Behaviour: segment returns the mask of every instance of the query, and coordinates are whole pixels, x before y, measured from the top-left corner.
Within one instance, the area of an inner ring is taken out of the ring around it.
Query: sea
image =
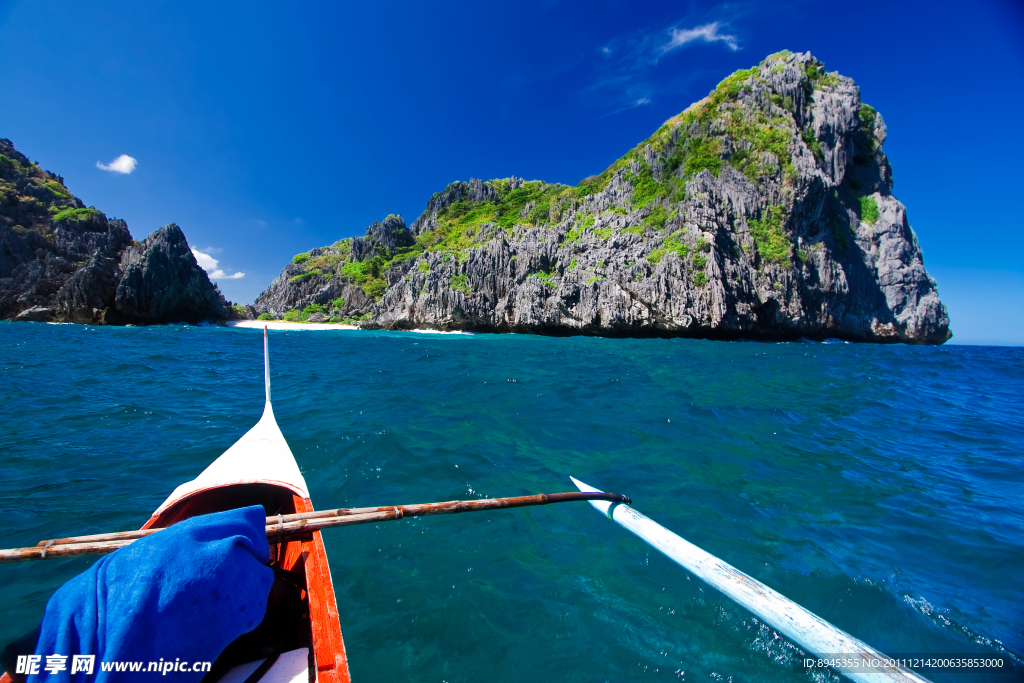
[[[921,670],[933,682],[1024,679],[1024,349],[948,345],[937,347],[808,342],[776,343],[690,340],[270,330],[269,341],[274,412],[319,508],[374,506],[571,491],[570,475],[600,489],[629,495],[635,509],[884,653],[921,657],[969,653],[1005,656],[1015,673]],[[570,504],[404,520],[324,531],[353,681],[369,682],[572,681],[840,681],[830,670],[802,671],[800,649],[771,627],[585,504]],[[1,322],[0,332],[0,536],[3,548],[34,545],[41,539],[139,528],[177,485],[193,478],[259,420],[264,402],[262,330],[196,326],[108,327]],[[92,557],[0,565],[0,646],[38,625],[53,590],[95,562]]]

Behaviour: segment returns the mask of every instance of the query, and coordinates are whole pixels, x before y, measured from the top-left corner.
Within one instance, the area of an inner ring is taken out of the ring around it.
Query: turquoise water
[[[598,487],[632,496],[637,509],[886,653],[1005,652],[1024,667],[1024,349],[793,343],[781,344],[334,331],[270,332],[275,412],[319,507],[366,506],[572,490],[569,474]],[[812,677],[792,670],[793,647],[741,609],[583,504],[413,520],[325,531],[351,669],[355,681],[797,681]],[[194,327],[113,328],[0,322],[0,454],[0,536],[4,547],[31,545],[43,538],[137,528],[178,484],[194,477],[259,419],[263,400],[261,331]],[[0,641],[7,642],[37,623],[50,593],[92,561],[82,558],[0,566]],[[934,673],[933,681],[983,680],[965,673]]]

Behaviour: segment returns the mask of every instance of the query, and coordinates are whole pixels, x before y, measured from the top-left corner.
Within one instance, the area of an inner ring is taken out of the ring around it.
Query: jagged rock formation
[[[234,314],[230,305],[196,262],[180,229],[173,223],[153,233],[141,245],[133,240],[124,220],[109,219],[95,208],[87,207],[67,190],[62,178],[39,168],[16,150],[8,139],[0,140],[0,319],[108,324],[145,324],[175,322],[223,321]]]
[[[853,80],[830,72],[810,55],[784,52],[726,78],[709,96],[685,110],[603,172],[573,187],[518,179],[458,182],[433,197],[409,230],[396,216],[370,227],[366,236],[298,255],[254,306],[267,317],[359,319],[365,328],[431,328],[622,336],[679,336],[780,339],[837,337],[876,342],[942,343],[950,337],[948,315],[927,272],[904,206],[892,196],[893,174],[882,148],[887,131],[881,116],[863,102]]]
[[[401,217],[389,214],[383,221],[376,221],[367,229],[365,237],[343,239],[328,247],[318,248],[297,256],[255,301],[254,312],[276,318],[289,314],[287,319],[298,319],[299,312],[309,308],[301,319],[316,322],[323,320],[354,320],[356,316],[365,316],[388,287],[385,277],[395,265],[419,256],[421,252]]]
[[[145,323],[155,323],[169,321],[195,322],[227,319],[230,307],[218,290],[211,283],[205,271],[198,266],[184,235],[176,224],[172,223],[149,235],[141,245],[129,247],[122,256],[121,263],[123,275],[116,289],[115,302],[118,313],[125,318]]]

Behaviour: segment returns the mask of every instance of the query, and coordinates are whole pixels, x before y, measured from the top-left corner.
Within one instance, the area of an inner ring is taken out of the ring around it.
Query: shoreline
[[[225,322],[226,326],[230,328],[240,328],[263,329],[265,325],[268,329],[288,330],[329,330],[331,329],[358,330],[358,326],[338,323],[303,323],[280,321],[236,320]]]
[[[226,326],[230,328],[261,329],[265,326],[269,329],[284,330],[361,330],[359,326],[339,323],[303,323],[280,321],[237,320],[225,322]],[[426,334],[453,335],[461,335],[472,336],[473,333],[460,331],[446,331],[427,329],[416,329],[414,330],[401,330],[399,331]]]

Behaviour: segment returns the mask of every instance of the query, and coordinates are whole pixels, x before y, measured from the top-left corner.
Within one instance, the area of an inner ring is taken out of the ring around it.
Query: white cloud
[[[199,266],[208,272],[216,269],[219,261],[208,254],[200,251],[194,248],[191,249],[191,250]]]
[[[719,33],[720,23],[716,21],[689,29],[680,29],[674,26],[670,30],[670,41],[659,48],[663,54],[684,46],[695,41],[710,43],[720,41],[724,42],[731,50],[735,51],[739,49],[736,37],[732,35]]]
[[[232,274],[228,275],[222,270],[218,269],[211,273],[209,273],[210,278],[215,280],[220,279],[239,279],[244,278],[245,275],[244,272],[236,272]]]
[[[136,159],[128,155],[122,154],[109,164],[104,164],[98,161],[96,163],[97,168],[107,171],[123,174],[130,174],[135,170],[137,163]]]
[[[198,265],[206,271],[211,279],[215,280],[222,279],[241,279],[246,275],[242,272],[236,272],[230,275],[218,267],[219,260],[212,257],[209,253],[205,253],[195,248],[191,248],[192,253],[196,259]],[[212,248],[207,251],[223,251],[220,249],[214,249]]]
[[[715,8],[721,18],[690,27],[682,21],[667,25],[652,26],[615,37],[598,48],[595,58],[593,79],[579,94],[599,101],[598,107],[607,111],[601,116],[609,116],[664,100],[666,94],[689,94],[690,85],[713,76],[713,69],[706,66],[691,65],[670,73],[664,66],[658,73],[659,63],[686,47],[701,44],[711,45],[718,44],[732,51],[740,50],[738,35],[730,31],[731,25],[723,13],[727,12],[730,17],[740,16],[729,7]]]

